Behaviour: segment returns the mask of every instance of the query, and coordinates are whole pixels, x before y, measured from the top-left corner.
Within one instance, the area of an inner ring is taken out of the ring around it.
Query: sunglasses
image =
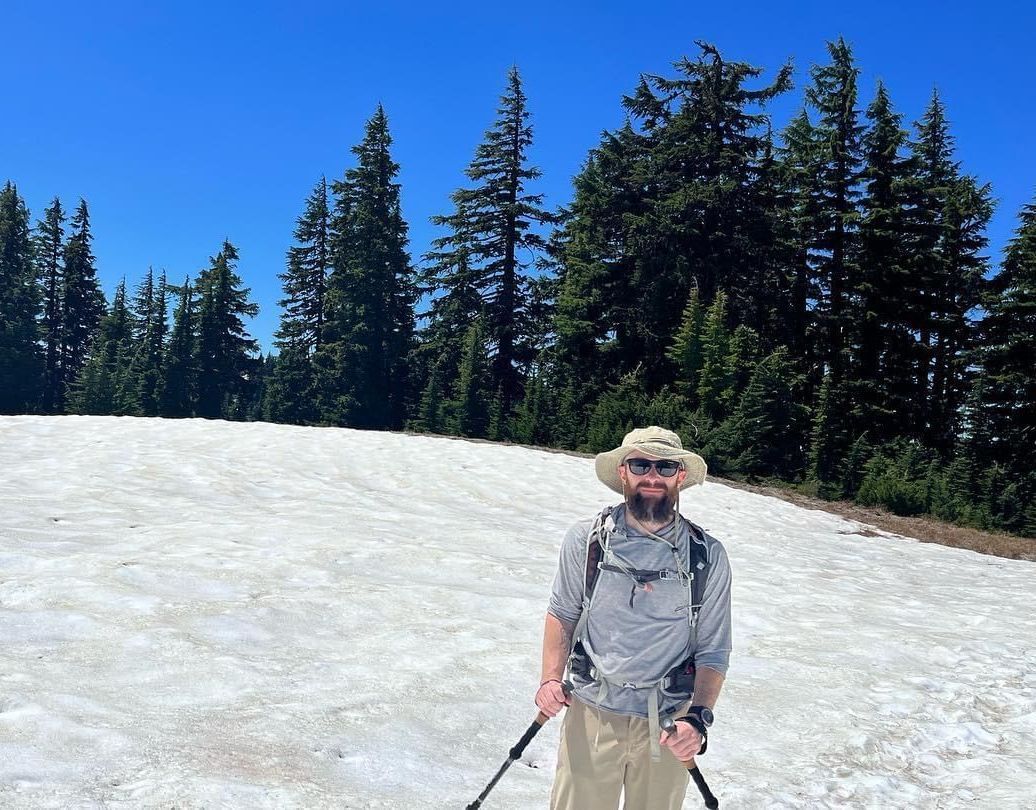
[[[666,478],[673,477],[682,467],[682,463],[672,460],[652,460],[641,458],[634,458],[625,460],[625,464],[631,473],[638,476],[647,474],[653,467],[660,476]]]

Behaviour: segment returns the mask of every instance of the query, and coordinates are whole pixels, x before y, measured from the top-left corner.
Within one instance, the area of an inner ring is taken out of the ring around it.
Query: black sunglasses
[[[641,458],[625,459],[625,464],[631,473],[638,476],[647,474],[652,466],[660,476],[666,478],[673,477],[682,467],[682,463],[671,460],[652,460]]]

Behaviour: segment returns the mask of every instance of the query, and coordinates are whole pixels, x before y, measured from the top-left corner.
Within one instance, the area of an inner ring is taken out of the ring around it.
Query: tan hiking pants
[[[630,717],[596,709],[573,698],[563,720],[556,773],[550,804],[551,810],[618,810],[620,795],[624,792],[624,810],[680,810],[689,780],[688,770],[665,747],[661,748],[661,762],[652,763],[647,719]]]

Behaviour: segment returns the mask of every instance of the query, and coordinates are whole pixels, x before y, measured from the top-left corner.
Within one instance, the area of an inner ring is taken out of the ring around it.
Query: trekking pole
[[[542,712],[539,712],[534,720],[514,747],[510,749],[508,758],[475,801],[466,806],[466,810],[478,810],[484,800],[513,762],[520,758],[527,745],[550,718]],[[570,682],[566,681],[561,685],[566,696],[574,689]]]
[[[691,759],[682,762],[689,772],[703,798],[706,807],[710,810],[716,810],[719,806],[718,800],[711,791],[696,764],[694,757],[689,758]],[[662,730],[669,734],[675,732],[675,723],[672,717],[667,717],[661,721],[660,725]]]

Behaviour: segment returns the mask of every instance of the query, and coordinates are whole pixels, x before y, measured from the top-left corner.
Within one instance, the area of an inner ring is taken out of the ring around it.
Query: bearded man
[[[625,810],[679,810],[688,784],[687,763],[705,750],[714,707],[727,671],[731,642],[729,561],[721,543],[679,513],[679,491],[704,482],[707,466],[699,455],[684,449],[677,433],[654,426],[631,431],[618,448],[595,457],[597,478],[624,498],[624,503],[605,509],[597,518],[574,525],[563,540],[545,624],[540,685],[534,701],[549,718],[566,706],[550,808],[554,810],[614,810],[623,796]],[[569,693],[562,687],[566,669],[574,689]]]

